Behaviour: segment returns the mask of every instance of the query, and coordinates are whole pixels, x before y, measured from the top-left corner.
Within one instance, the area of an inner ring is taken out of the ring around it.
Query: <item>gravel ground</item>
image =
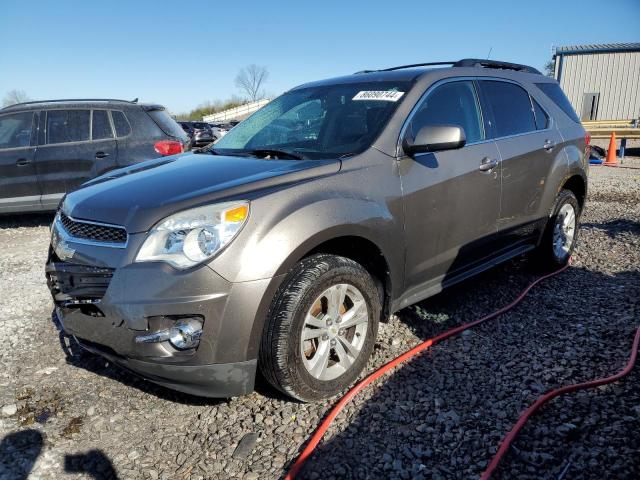
[[[617,372],[627,361],[633,334],[640,320],[640,170],[603,168],[591,169],[589,201],[583,217],[580,243],[571,269],[537,286],[520,306],[503,316],[458,337],[438,345],[368,388],[342,412],[299,477],[304,478],[475,478],[483,471],[502,439],[524,409],[548,389]],[[51,320],[51,304],[43,277],[50,216],[0,218],[0,331],[6,347],[0,352],[0,478],[23,478],[31,471],[31,478],[280,478],[333,402],[308,405],[291,402],[260,383],[253,395],[227,400],[203,400],[156,387],[119,370],[98,357],[73,351],[66,357]],[[615,384],[559,398],[545,407],[524,429],[499,470],[498,478],[640,478],[640,368],[636,368],[629,377]],[[510,301],[536,275],[527,261],[519,258],[400,313],[382,326],[369,371],[432,335],[490,312]],[[640,167],[640,159],[627,159],[624,165]]]

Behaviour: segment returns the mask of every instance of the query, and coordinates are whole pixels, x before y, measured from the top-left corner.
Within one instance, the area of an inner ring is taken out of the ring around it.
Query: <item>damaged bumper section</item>
[[[106,358],[116,364],[155,383],[190,394],[211,397],[227,397],[249,393],[253,390],[257,364],[257,352],[251,347],[258,303],[269,280],[238,283],[227,282],[206,265],[187,271],[179,271],[162,262],[130,263],[112,269],[101,261],[89,262],[83,255],[62,261],[52,248],[46,268],[47,282],[55,303],[55,315],[63,331],[76,339],[83,348]]]

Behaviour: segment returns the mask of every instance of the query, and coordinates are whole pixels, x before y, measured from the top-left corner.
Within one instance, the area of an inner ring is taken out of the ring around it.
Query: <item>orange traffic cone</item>
[[[616,155],[616,139],[615,132],[612,132],[606,158],[605,165],[617,165],[618,161]]]

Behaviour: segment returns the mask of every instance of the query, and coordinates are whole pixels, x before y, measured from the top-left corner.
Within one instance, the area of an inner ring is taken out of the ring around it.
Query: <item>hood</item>
[[[270,160],[251,157],[223,156],[204,154],[183,154],[149,161],[114,171],[88,182],[81,188],[67,195],[61,209],[68,215],[74,218],[124,226],[130,234],[147,231],[156,223],[167,216],[182,210],[223,200],[238,199],[250,199],[259,190],[281,186],[335,173],[340,170],[340,160]]]

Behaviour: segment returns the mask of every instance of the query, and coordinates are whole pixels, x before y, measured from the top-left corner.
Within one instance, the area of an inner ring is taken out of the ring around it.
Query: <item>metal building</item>
[[[640,117],[640,43],[585,45],[556,47],[554,52],[555,76],[578,114],[582,120],[627,120]]]

